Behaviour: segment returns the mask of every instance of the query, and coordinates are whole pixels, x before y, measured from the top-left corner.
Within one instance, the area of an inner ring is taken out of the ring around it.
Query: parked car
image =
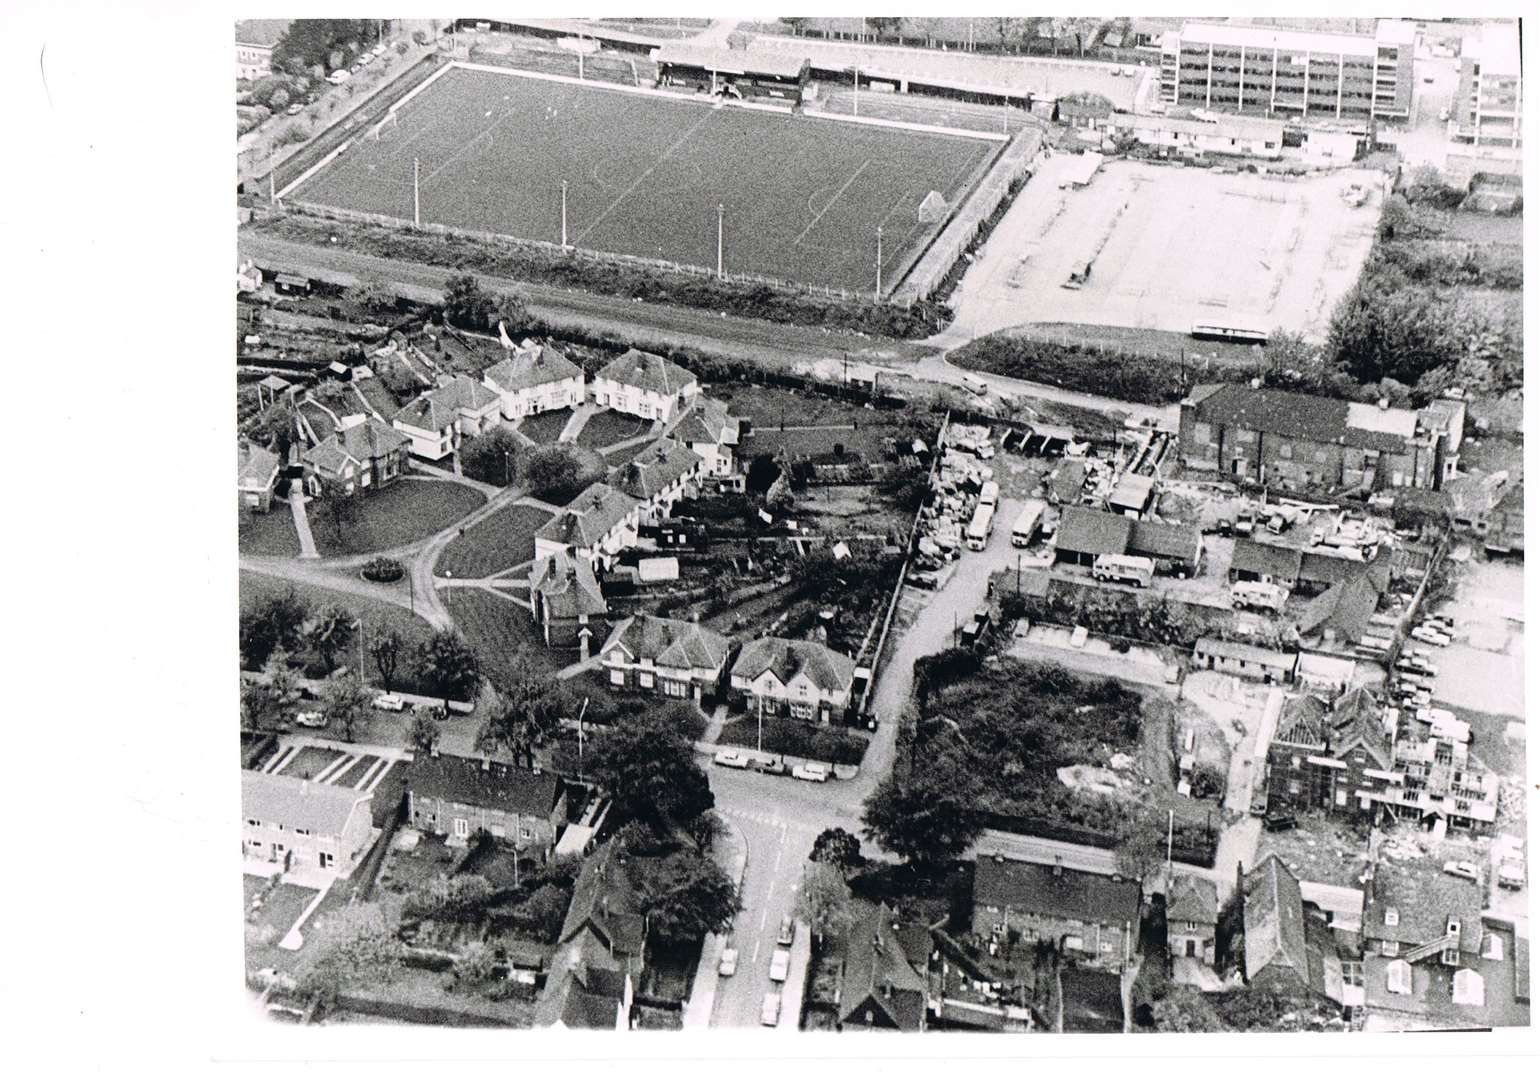
[[[393,712],[401,712],[405,709],[406,703],[400,695],[395,693],[384,693],[373,699],[372,706],[376,709]]]
[[[1471,881],[1479,883],[1480,879],[1480,870],[1475,864],[1463,861],[1449,861],[1444,863],[1442,868],[1444,873]]]
[[[723,950],[719,964],[719,975],[723,977],[731,977],[735,972],[738,959],[738,952],[736,948],[729,947]]]
[[[749,759],[749,767],[756,771],[771,775],[781,776],[788,775],[790,770],[783,760],[777,758],[756,756]]]
[[[261,986],[265,988],[270,986],[281,990],[293,990],[296,986],[296,980],[291,976],[272,967],[267,967],[257,971],[254,976],[254,980]]]
[[[734,769],[747,769],[750,764],[750,759],[746,754],[737,751],[721,750],[712,758],[715,764]]]
[[[1410,631],[1411,637],[1426,644],[1442,647],[1449,645],[1452,639],[1448,635],[1426,625],[1419,625]]]
[[[312,711],[304,711],[296,714],[294,721],[302,727],[313,728],[324,728],[328,725],[323,713]]]
[[[790,954],[787,949],[782,948],[777,950],[773,953],[769,976],[771,982],[784,982],[787,978],[789,970]]]
[[[1254,792],[1252,798],[1250,806],[1250,813],[1255,816],[1261,817],[1266,816],[1268,803],[1268,797],[1266,789]]]
[[[779,946],[789,947],[793,944],[795,933],[795,922],[791,916],[787,916],[782,919],[776,941]]]
[[[805,763],[795,766],[792,770],[792,776],[798,779],[820,783],[825,782],[829,779],[830,771],[827,765],[819,763]]]
[[[940,582],[940,576],[934,571],[927,570],[909,573],[906,578],[906,583],[917,588],[929,591],[933,591],[939,588]]]
[[[1298,825],[1296,817],[1291,814],[1268,814],[1263,820],[1264,828],[1268,831],[1285,831],[1295,829]]]
[[[431,703],[418,703],[412,706],[412,714],[428,716],[441,721],[447,717],[447,713],[442,705]]]
[[[388,47],[386,42],[379,42],[369,51],[375,56],[379,56],[384,54]]]
[[[304,106],[302,103],[297,102],[292,104],[287,108],[286,113],[289,116],[295,116],[303,112]]]
[[[1516,857],[1509,857],[1500,863],[1498,869],[1498,883],[1501,887],[1513,889],[1520,889],[1524,887],[1526,875],[1524,862]]]
[[[767,1026],[776,1026],[779,1019],[781,1004],[781,997],[779,991],[766,992],[762,1003],[761,1018],[761,1024]]]

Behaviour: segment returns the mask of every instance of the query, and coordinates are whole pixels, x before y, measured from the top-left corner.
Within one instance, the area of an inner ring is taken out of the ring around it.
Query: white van
[[[1092,577],[1099,581],[1114,581],[1145,588],[1150,585],[1154,572],[1154,564],[1152,560],[1144,557],[1117,555],[1102,555],[1097,557],[1093,565]]]
[[[351,72],[345,68],[334,71],[327,77],[327,81],[335,85],[339,85],[351,78]]]
[[[980,396],[985,396],[988,392],[988,384],[981,379],[968,375],[964,375],[961,380],[964,387],[971,392]]]
[[[1250,581],[1233,583],[1230,590],[1232,607],[1236,609],[1253,608],[1275,612],[1281,611],[1289,594],[1287,590],[1280,585]]]
[[[1029,547],[1035,539],[1041,524],[1046,504],[1039,500],[1029,500],[1020,513],[1012,527],[1011,542],[1014,547],[1022,548]]]

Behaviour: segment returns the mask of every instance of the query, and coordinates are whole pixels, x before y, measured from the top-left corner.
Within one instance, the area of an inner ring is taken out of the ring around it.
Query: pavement
[[[683,1027],[687,1029],[709,1026],[715,1006],[719,981],[719,962],[730,935],[710,933],[704,941],[701,956],[692,986],[692,994],[683,1011]],[[747,861],[748,851],[741,829],[725,816],[717,815],[723,827],[713,846],[713,855],[735,886],[741,885]]]
[[[307,499],[301,492],[293,491],[288,500],[301,549],[300,558],[311,559],[319,558],[319,553],[309,523],[306,507]]]

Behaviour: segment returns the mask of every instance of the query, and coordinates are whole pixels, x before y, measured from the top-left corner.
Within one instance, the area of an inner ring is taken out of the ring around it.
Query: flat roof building
[[[1522,82],[1519,34],[1517,24],[1505,21],[1484,24],[1476,35],[1463,42],[1459,82],[1451,115],[1449,133],[1452,142],[1477,146],[1503,147],[1516,149],[1522,145],[1521,130]]]

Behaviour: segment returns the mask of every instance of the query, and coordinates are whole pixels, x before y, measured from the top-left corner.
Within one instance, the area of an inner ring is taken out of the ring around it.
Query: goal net
[[[387,134],[395,130],[398,122],[396,111],[389,111],[379,122],[374,125],[369,134],[370,139],[377,141]]]
[[[938,191],[931,190],[918,207],[918,221],[923,224],[934,224],[942,220],[948,212],[948,204]]]

